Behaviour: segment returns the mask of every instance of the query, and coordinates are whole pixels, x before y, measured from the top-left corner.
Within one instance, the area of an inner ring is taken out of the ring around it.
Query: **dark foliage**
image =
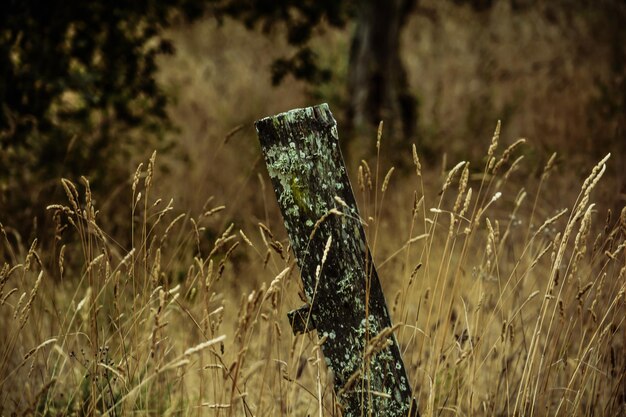
[[[293,0],[226,0],[219,3],[215,10],[218,18],[229,17],[239,20],[249,29],[260,26],[264,33],[268,33],[280,26],[286,28],[286,38],[289,44],[295,47],[293,56],[281,58],[275,61],[272,67],[272,84],[278,84],[288,75],[292,75],[296,78],[310,82],[317,82],[328,81],[332,74],[330,69],[320,67],[314,51],[307,44],[323,22],[332,27],[344,27],[348,20],[355,16],[355,3],[351,0],[338,1],[334,0],[307,0],[303,1]]]
[[[151,0],[112,2],[99,0],[77,1],[4,0],[0,5],[0,221],[18,226],[20,234],[31,234],[33,218],[43,219],[42,203],[51,201],[60,177],[75,178],[83,174],[92,181],[95,191],[113,188],[128,178],[130,156],[148,152],[150,148],[163,147],[162,134],[169,126],[165,109],[167,98],[155,81],[157,55],[173,53],[172,43],[162,37],[163,30],[176,18],[193,19],[201,15],[206,3],[198,0]]]

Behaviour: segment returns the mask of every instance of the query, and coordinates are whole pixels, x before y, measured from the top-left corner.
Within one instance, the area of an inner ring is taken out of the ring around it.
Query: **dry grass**
[[[170,112],[180,127],[178,149],[185,163],[164,156],[146,161],[131,178],[132,206],[115,209],[126,217],[131,246],[123,248],[110,236],[107,221],[100,219],[86,180],[80,185],[63,182],[68,201],[49,207],[57,222],[58,244],[42,255],[37,242],[19,242],[6,225],[0,231],[0,246],[10,261],[0,267],[0,415],[39,415],[330,416],[338,413],[316,334],[293,337],[285,314],[300,304],[301,285],[272,192],[265,175],[251,121],[264,115],[311,103],[304,86],[291,80],[276,90],[267,86],[269,63],[287,49],[227,21],[222,29],[206,22],[173,32],[179,53],[165,64],[160,80],[180,97]],[[626,341],[624,292],[626,283],[626,212],[606,212],[607,195],[615,199],[614,179],[601,178],[605,166],[619,173],[622,155],[614,155],[608,160],[587,169],[588,180],[575,185],[576,175],[555,165],[574,166],[573,161],[538,156],[522,144],[504,152],[498,135],[485,145],[459,148],[474,125],[479,132],[495,114],[512,115],[504,125],[506,138],[524,134],[547,149],[569,146],[572,132],[583,135],[581,111],[580,96],[552,84],[553,73],[526,74],[546,53],[559,60],[569,45],[543,25],[504,31],[506,20],[490,19],[504,37],[531,33],[520,45],[520,61],[509,61],[510,50],[495,50],[474,25],[465,25],[464,9],[454,9],[461,15],[440,26],[419,20],[424,29],[419,38],[411,25],[404,41],[413,89],[422,96],[422,121],[432,137],[451,139],[444,147],[450,155],[469,154],[473,163],[443,164],[440,174],[414,156],[414,174],[385,165],[385,138],[377,148],[380,158],[355,166],[351,174],[370,243],[422,415],[531,416],[612,416],[626,413]],[[322,58],[345,76],[349,31],[325,34],[338,47],[322,50]],[[588,67],[567,64],[565,80],[583,86],[585,99],[591,94]],[[494,78],[475,77],[490,60],[522,70],[527,77],[504,77],[509,68],[499,68]],[[319,93],[341,103],[340,83],[316,87]],[[544,39],[535,55],[523,52],[537,39]],[[504,17],[509,12],[498,5],[493,14]],[[527,100],[514,92],[534,91]],[[473,120],[464,99],[481,120]],[[541,157],[548,162],[534,175]],[[602,70],[601,59],[588,61]],[[116,206],[113,197],[100,205]],[[484,166],[473,166],[483,155]]]
[[[281,227],[271,231],[264,221],[256,226],[227,224],[216,234],[211,233],[227,211],[220,205],[207,205],[199,216],[178,212],[173,204],[154,196],[156,155],[137,169],[132,184],[133,206],[128,208],[133,247],[121,248],[107,236],[105,225],[100,225],[86,179],[80,187],[63,180],[68,203],[50,206],[58,222],[58,233],[66,242],[53,266],[42,265],[35,241],[28,250],[8,248],[15,258],[0,273],[0,314],[4,336],[0,344],[0,400],[2,414],[47,415],[244,415],[267,416],[339,415],[329,378],[322,361],[317,335],[293,336],[285,317],[289,308],[297,306],[301,286]],[[424,416],[455,415],[617,415],[625,410],[625,371],[626,211],[607,215],[597,211],[593,195],[611,158],[605,158],[593,168],[576,197],[555,203],[562,211],[546,213],[542,206],[555,182],[551,159],[538,180],[520,189],[510,180],[516,176],[515,149],[499,152],[497,131],[487,152],[485,167],[477,171],[463,161],[442,175],[425,176],[415,152],[416,175],[395,177],[377,162],[373,169],[364,161],[359,169],[357,192],[383,284],[421,411]],[[262,209],[276,219],[275,205]]]

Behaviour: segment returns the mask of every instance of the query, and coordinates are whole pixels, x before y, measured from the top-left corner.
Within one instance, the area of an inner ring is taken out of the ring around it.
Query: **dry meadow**
[[[129,164],[129,205],[118,206],[115,199],[95,201],[87,177],[79,182],[58,179],[67,198],[48,203],[55,238],[51,244],[16,238],[6,222],[0,230],[0,243],[9,260],[0,269],[0,414],[48,416],[341,416],[316,333],[293,336],[286,312],[301,305],[302,286],[251,122],[261,117],[324,98],[339,106],[343,98],[329,84],[314,89],[292,80],[274,89],[267,84],[270,61],[286,47],[227,22],[226,29],[206,23],[172,31],[179,53],[162,63],[161,83],[180,96],[169,111],[179,126],[177,155],[145,153]],[[424,101],[425,111],[435,114],[427,141],[439,141],[436,158],[429,161],[409,142],[404,147],[407,166],[393,169],[384,134],[377,153],[375,138],[363,138],[360,146],[371,148],[370,158],[349,162],[349,173],[393,321],[398,325],[396,333],[422,416],[614,416],[626,414],[626,210],[618,194],[623,155],[571,156],[547,151],[561,146],[576,127],[559,124],[562,115],[543,112],[545,124],[534,124],[526,140],[517,140],[533,108],[545,104],[522,101],[520,117],[498,123],[501,96],[492,96],[469,140],[463,145],[465,116],[454,112],[455,96],[423,88],[432,96],[439,94],[451,102]],[[436,69],[409,58],[413,73],[444,72],[449,79],[472,79],[449,62]],[[339,48],[347,43],[345,33],[328,31],[321,38]],[[100,212],[101,205],[123,220],[113,230]],[[345,72],[345,62],[330,51],[321,57]],[[582,108],[549,107],[575,120]],[[405,42],[425,50],[429,46],[409,33]],[[549,90],[546,97],[566,103],[572,99]],[[577,70],[567,74],[579,81],[590,75]],[[122,229],[125,240],[116,239]]]

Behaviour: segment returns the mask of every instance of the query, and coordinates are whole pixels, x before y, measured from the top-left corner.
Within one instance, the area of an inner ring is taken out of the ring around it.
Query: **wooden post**
[[[272,182],[294,253],[300,269],[308,304],[288,314],[295,333],[316,329],[322,342],[322,352],[334,378],[335,389],[345,417],[368,416],[372,415],[384,417],[418,416],[417,403],[412,397],[412,392],[378,277],[368,248],[364,231],[339,147],[336,123],[327,104],[295,110],[259,120],[255,124]]]

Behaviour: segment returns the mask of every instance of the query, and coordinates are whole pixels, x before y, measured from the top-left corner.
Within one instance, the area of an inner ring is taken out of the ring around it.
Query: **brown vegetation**
[[[614,416],[626,413],[626,242],[626,211],[622,210],[623,154],[596,157],[584,119],[595,73],[572,58],[568,65],[542,72],[541,51],[559,57],[572,45],[542,23],[521,25],[509,33],[496,18],[485,23],[520,43],[519,63],[473,26],[464,24],[464,10],[445,25],[405,34],[405,48],[416,52],[406,59],[412,87],[421,94],[423,141],[439,152],[428,161],[408,144],[404,152],[411,168],[391,170],[384,136],[380,158],[361,160],[353,156],[350,173],[384,290],[422,415],[547,416]],[[7,261],[0,269],[0,414],[37,415],[331,416],[339,413],[315,333],[293,337],[285,314],[300,303],[301,284],[250,122],[264,115],[310,104],[311,95],[342,105],[341,79],[312,89],[290,79],[276,89],[268,87],[268,64],[285,48],[227,21],[222,28],[205,23],[176,29],[172,34],[180,52],[162,65],[161,82],[180,96],[169,112],[180,127],[176,151],[169,155],[133,155],[144,161],[121,187],[131,196],[132,205],[119,207],[117,194],[95,203],[86,178],[80,185],[60,180],[68,200],[50,202],[57,237],[51,245],[22,240],[11,232],[9,218],[0,231],[0,251]],[[322,39],[335,45],[321,55],[345,75],[346,32],[325,32]],[[375,148],[374,137],[363,141],[345,137],[358,147]],[[580,95],[554,85],[556,77],[561,85],[576,84]],[[498,113],[506,120],[489,141]],[[493,13],[506,21],[507,9],[497,8]],[[602,149],[624,146],[608,139]],[[441,31],[453,34],[440,44]],[[469,43],[455,46],[455,37]],[[514,142],[524,134],[528,143]],[[477,58],[472,48],[483,48]]]

